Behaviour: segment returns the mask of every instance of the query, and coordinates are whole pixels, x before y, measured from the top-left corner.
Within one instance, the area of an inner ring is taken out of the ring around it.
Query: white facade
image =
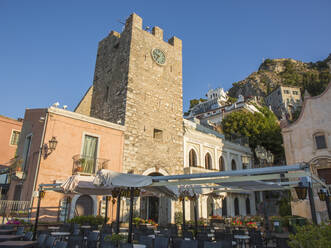
[[[226,141],[223,135],[209,128],[188,120],[184,120],[184,173],[190,174],[193,173],[202,173],[225,170],[225,171],[232,170],[232,166],[234,163],[237,170],[247,168],[251,168],[253,155],[249,147],[244,146]],[[208,196],[200,196],[198,201],[199,203],[199,218],[207,218],[211,215],[221,215],[232,216],[239,215],[243,216],[256,214],[256,210],[254,193],[241,192],[243,193],[222,193],[226,199],[226,214],[223,212],[225,207],[222,203],[225,203],[222,199],[208,199]],[[186,219],[190,219],[193,220],[194,216],[193,209],[190,202],[186,201]],[[236,197],[239,203],[239,213],[235,214],[235,208],[234,203]],[[207,170],[206,159],[207,154],[209,154],[211,161],[211,166]],[[192,164],[192,157],[190,160],[190,151],[192,155],[192,151],[194,151],[196,158],[195,165]],[[246,214],[246,203],[247,197],[249,200],[249,205],[250,213]],[[248,164],[243,164],[243,161],[248,161]],[[221,163],[222,157],[223,159],[223,169]],[[209,208],[207,206],[209,202]]]

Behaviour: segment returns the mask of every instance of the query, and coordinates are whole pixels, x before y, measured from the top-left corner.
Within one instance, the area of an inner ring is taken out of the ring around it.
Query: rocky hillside
[[[233,83],[233,87],[229,91],[229,95],[232,97],[236,97],[240,94],[246,97],[255,96],[265,97],[267,95],[279,85],[290,86],[300,86],[302,94],[307,89],[312,96],[320,94],[331,80],[331,53],[328,58],[322,61],[306,63],[292,59],[266,59],[260,66],[257,72],[254,72],[245,79],[239,82]]]

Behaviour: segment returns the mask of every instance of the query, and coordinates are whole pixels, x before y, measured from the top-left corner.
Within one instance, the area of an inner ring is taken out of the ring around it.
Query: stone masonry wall
[[[168,174],[183,173],[183,132],[182,109],[182,41],[173,36],[167,43],[163,39],[163,30],[157,27],[153,27],[152,34],[142,29],[142,19],[134,13],[127,20],[124,31],[120,34],[112,31],[109,36],[100,42],[98,52],[95,72],[93,96],[92,100],[91,115],[112,122],[125,124],[126,128],[124,145],[123,172],[133,171],[135,173],[141,174],[154,167],[157,172],[160,168]],[[155,63],[151,56],[152,48],[160,48],[166,53],[166,63],[163,67]],[[162,130],[162,139],[154,139],[154,129]]]

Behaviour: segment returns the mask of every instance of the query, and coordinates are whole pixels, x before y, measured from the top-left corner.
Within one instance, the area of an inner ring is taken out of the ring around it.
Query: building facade
[[[283,118],[284,115],[287,119],[292,119],[292,115],[295,110],[302,105],[300,89],[301,88],[297,87],[279,86],[267,96],[265,97],[265,101],[266,105],[271,107],[272,110],[279,119]]]
[[[193,122],[188,120],[184,120],[184,173],[188,174],[213,172],[220,171],[239,170],[252,168],[252,159],[253,155],[249,147],[240,145],[226,140],[224,136],[212,129],[202,125],[198,122]],[[198,200],[199,218],[208,218],[213,215],[226,216],[243,216],[256,214],[255,197],[254,192],[245,192],[237,193],[225,192],[220,194],[224,197],[218,199],[214,199],[208,195],[201,195]],[[192,203],[186,201],[186,219],[194,220],[194,213]]]
[[[21,136],[18,145],[17,153],[19,162],[13,175],[8,193],[8,200],[13,200],[25,202],[30,202],[32,207],[36,207],[37,202],[36,193],[39,184],[43,184],[62,183],[71,176],[75,174],[86,175],[93,175],[98,170],[103,168],[118,171],[122,171],[123,141],[125,127],[122,126],[55,107],[51,107],[47,109],[31,109],[26,111],[23,124]],[[88,195],[75,195],[70,197],[70,203],[66,195],[57,192],[47,191],[45,197],[41,203],[41,218],[50,221],[63,220],[64,216],[70,218],[76,215],[81,215],[102,214],[100,206],[103,204],[100,197]],[[56,141],[55,149],[53,149],[50,141]],[[110,212],[108,216],[111,216],[111,207]]]
[[[3,116],[0,116],[0,174],[0,199],[6,199],[10,181],[9,173],[9,169],[15,156],[21,130],[22,124],[22,120],[17,120]]]
[[[329,107],[331,103],[331,83],[329,83],[328,87],[321,95],[313,97],[305,96],[302,110],[298,119],[294,123],[289,124],[282,128],[282,133],[284,141],[284,146],[287,164],[291,164],[303,162],[309,163],[310,165],[311,172],[325,180],[327,184],[331,186],[331,108]],[[295,197],[292,203],[292,212],[295,214],[306,217],[311,218],[310,209],[308,200],[298,201],[294,192],[293,196]],[[318,220],[319,221],[327,220],[327,213],[325,203],[320,201],[317,194],[319,188],[314,188],[314,196]]]

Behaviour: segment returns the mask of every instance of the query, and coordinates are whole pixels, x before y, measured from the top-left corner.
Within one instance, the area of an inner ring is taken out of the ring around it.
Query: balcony
[[[214,169],[206,169],[205,167],[199,166],[191,166],[189,167],[185,167],[184,170],[184,174],[192,174],[203,173],[214,172],[218,172],[218,170]]]
[[[95,174],[98,170],[105,169],[110,169],[110,160],[106,159],[91,157],[90,157],[83,155],[78,155],[80,154],[73,156],[73,172],[72,170],[73,175],[77,174],[84,175],[91,175]]]

